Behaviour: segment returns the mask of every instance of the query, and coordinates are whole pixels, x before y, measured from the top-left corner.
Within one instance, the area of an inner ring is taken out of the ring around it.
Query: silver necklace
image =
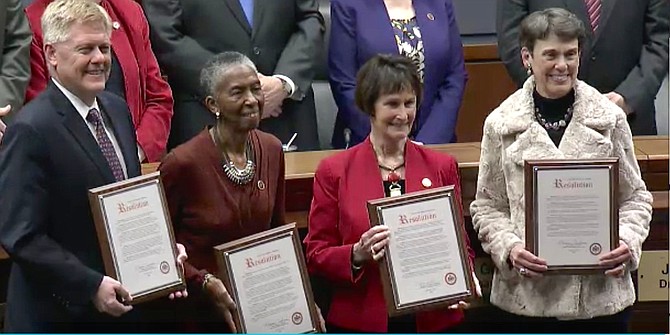
[[[255,174],[255,165],[253,157],[253,150],[250,149],[250,144],[247,140],[247,147],[246,152],[247,160],[244,168],[240,169],[230,160],[226,152],[224,150],[224,161],[222,165],[224,172],[229,179],[234,183],[238,185],[243,185],[248,183],[254,178]]]
[[[214,138],[217,145],[223,152],[224,159],[222,163],[222,167],[225,174],[229,180],[238,185],[244,185],[250,182],[255,177],[255,172],[254,153],[251,144],[251,140],[247,138],[245,146],[245,151],[247,159],[245,166],[240,170],[229,157],[225,149],[223,149],[218,140],[218,129],[215,129],[214,134],[215,134]]]

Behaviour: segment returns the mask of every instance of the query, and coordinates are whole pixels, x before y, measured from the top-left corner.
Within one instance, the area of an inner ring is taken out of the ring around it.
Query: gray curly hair
[[[213,56],[206,64],[201,71],[200,76],[200,84],[202,89],[205,90],[206,95],[215,96],[217,87],[223,80],[223,78],[230,69],[239,65],[244,65],[250,67],[254,72],[258,72],[254,64],[246,55],[233,51],[227,51]]]

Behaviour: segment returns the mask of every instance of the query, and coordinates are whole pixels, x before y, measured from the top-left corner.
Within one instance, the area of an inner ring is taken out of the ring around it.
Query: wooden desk
[[[643,246],[643,250],[667,250],[668,242],[668,177],[669,159],[668,148],[669,140],[667,136],[657,137],[635,137],[636,154],[643,177],[654,197],[655,218],[652,222],[649,237]],[[307,152],[287,153],[285,157],[287,202],[287,217],[289,222],[296,221],[300,227],[306,228],[308,212],[312,196],[312,187],[314,172],[322,159],[335,153],[335,151],[318,151],[316,152]],[[459,163],[464,205],[468,206],[474,197],[476,185],[480,147],[478,142],[429,146],[435,150],[453,155]],[[634,313],[631,321],[632,329],[636,331],[653,332],[667,332],[667,324],[663,320],[667,312],[667,302],[645,302],[635,304]],[[5,266],[0,273],[0,282],[6,283],[9,270],[8,255],[0,247],[0,265]],[[476,309],[469,311],[468,319],[475,323],[486,318],[486,308]],[[155,171],[159,165],[154,163],[142,165],[142,173],[146,174]],[[478,259],[488,257],[483,252],[479,243],[473,243]],[[467,224],[471,241],[477,241],[477,237],[472,230],[472,224]],[[469,216],[469,211],[465,210],[465,214]],[[0,303],[0,309],[5,306]]]
[[[289,221],[296,221],[301,228],[307,227],[307,216],[312,196],[312,187],[314,172],[322,159],[339,151],[337,150],[330,150],[326,151],[302,152],[286,153],[285,162],[287,199],[286,206]],[[668,191],[669,148],[669,136],[641,136],[634,138],[636,153],[643,177],[650,191]],[[478,142],[436,145],[427,146],[437,151],[450,154],[458,160],[460,170],[464,207],[468,205],[474,198],[479,160],[480,146]],[[142,174],[154,172],[158,167],[158,163],[142,164]],[[667,209],[667,192],[664,200],[656,200],[654,205]],[[0,260],[8,259],[8,254],[0,247]],[[464,214],[469,215],[467,209]]]
[[[319,151],[317,152],[309,152],[287,153],[285,161],[286,169],[286,188],[288,192],[286,201],[287,219],[291,221],[296,221],[299,227],[307,227],[307,212],[311,203],[313,176],[320,160],[338,151]],[[661,191],[668,190],[668,146],[669,136],[643,136],[634,138],[636,153],[643,177],[650,191]],[[437,151],[447,153],[455,157],[458,162],[461,175],[461,184],[463,203],[466,209],[475,197],[479,158],[481,149],[479,141],[469,143],[463,143],[436,145],[427,146]],[[464,214],[469,217],[469,211],[465,210]]]

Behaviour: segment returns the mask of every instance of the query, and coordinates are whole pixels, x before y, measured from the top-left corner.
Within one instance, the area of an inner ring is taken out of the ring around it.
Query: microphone
[[[345,128],[343,132],[344,133],[345,149],[345,150],[348,149],[349,146],[351,141],[351,131],[349,128]]]

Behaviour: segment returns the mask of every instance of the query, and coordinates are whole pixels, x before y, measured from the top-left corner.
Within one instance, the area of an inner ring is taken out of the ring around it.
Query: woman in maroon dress
[[[215,125],[204,130],[189,141],[172,150],[166,157],[159,168],[162,175],[177,241],[184,244],[189,252],[189,258],[185,265],[185,272],[190,294],[185,306],[179,306],[178,319],[187,318],[188,331],[205,332],[226,332],[234,330],[231,313],[235,305],[222,282],[216,277],[217,267],[213,250],[214,246],[260,232],[285,223],[284,214],[284,157],[280,141],[272,135],[257,130],[264,102],[264,97],[254,64],[245,56],[236,52],[225,52],[214,57],[201,72],[201,84],[208,94],[204,102],[209,110],[216,115],[217,121]]]

